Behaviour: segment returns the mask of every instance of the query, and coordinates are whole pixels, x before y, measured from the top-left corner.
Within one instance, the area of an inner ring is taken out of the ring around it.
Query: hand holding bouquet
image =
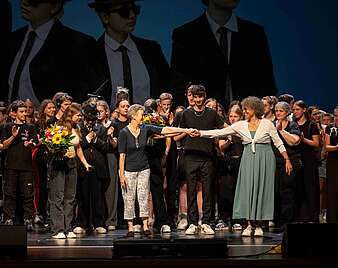
[[[73,146],[72,141],[74,137],[71,132],[68,131],[66,127],[62,126],[57,126],[59,125],[55,124],[53,125],[52,125],[43,132],[42,137],[42,144],[44,144],[47,148],[49,153],[52,157],[54,164],[56,164],[56,162],[63,162],[64,160],[65,155],[70,147]]]

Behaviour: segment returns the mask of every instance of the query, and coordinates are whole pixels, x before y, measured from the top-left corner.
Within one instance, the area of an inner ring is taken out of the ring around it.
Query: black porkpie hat
[[[140,0],[92,0],[94,1],[90,3],[87,5],[91,8],[96,8],[109,7],[114,5],[118,5],[125,4],[134,3],[136,1],[142,1]]]
[[[82,108],[82,113],[85,119],[92,121],[93,121],[97,120],[98,116],[98,111],[96,105],[94,104],[86,103]]]

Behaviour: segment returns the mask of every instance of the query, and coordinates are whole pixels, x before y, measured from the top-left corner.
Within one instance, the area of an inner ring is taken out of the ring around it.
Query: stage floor
[[[217,231],[215,235],[194,235],[186,236],[183,231],[175,231],[170,234],[155,234],[148,237],[137,234],[132,238],[126,238],[126,230],[118,230],[101,235],[93,234],[85,236],[80,236],[76,239],[57,240],[51,238],[50,234],[28,233],[28,259],[63,259],[110,259],[114,258],[113,251],[113,245],[115,240],[120,239],[127,239],[133,241],[137,241],[150,239],[154,240],[175,239],[207,239],[211,240],[222,239],[226,240],[228,245],[228,258],[251,258],[255,259],[260,258],[281,258],[279,246],[282,242],[283,233],[276,229],[269,229],[269,231],[265,231],[263,237],[242,237],[240,231],[235,232],[225,231]]]

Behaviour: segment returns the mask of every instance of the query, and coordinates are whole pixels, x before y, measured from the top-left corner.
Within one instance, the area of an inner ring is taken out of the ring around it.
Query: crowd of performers
[[[35,107],[30,100],[17,100],[7,105],[1,101],[0,115],[1,129],[0,144],[1,154],[3,209],[3,224],[10,225],[24,223],[29,231],[49,231],[54,239],[76,238],[93,232],[101,234],[119,229],[127,229],[127,237],[140,232],[145,236],[156,232],[169,233],[174,229],[183,230],[186,235],[198,234],[212,235],[219,230],[242,231],[243,236],[263,236],[263,230],[272,224],[282,228],[285,224],[293,222],[315,223],[337,221],[338,161],[338,107],[331,114],[323,112],[318,106],[308,106],[301,100],[294,101],[291,95],[256,97],[248,97],[241,101],[235,101],[225,108],[215,99],[207,98],[207,89],[201,85],[191,85],[186,89],[187,107],[174,107],[174,100],[171,94],[163,93],[156,99],[147,99],[143,105],[129,103],[128,90],[120,89],[116,96],[116,107],[109,107],[106,101],[91,97],[81,105],[66,93],[59,92],[51,99],[44,100],[39,107]],[[63,127],[73,134],[72,144],[58,162],[41,142],[44,130],[54,124]],[[145,124],[144,117],[150,114],[166,124]]]

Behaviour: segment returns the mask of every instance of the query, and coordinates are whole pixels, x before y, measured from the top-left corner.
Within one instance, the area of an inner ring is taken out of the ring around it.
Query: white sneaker
[[[73,229],[73,233],[78,234],[85,234],[86,232],[86,230],[81,227],[77,227]]]
[[[142,228],[141,225],[137,224],[138,225],[134,225],[133,228],[133,232],[136,233],[141,233]]]
[[[171,229],[170,226],[166,225],[163,225],[161,228],[160,232],[163,233],[171,233]]]
[[[216,234],[215,233],[215,231],[209,226],[211,225],[206,224],[202,224],[201,227],[201,234],[210,235]]]
[[[237,223],[238,224],[234,224],[232,228],[233,228],[234,231],[241,231],[242,230],[242,226],[241,225]]]
[[[66,236],[68,240],[69,239],[73,239],[77,238],[76,234],[73,232],[68,232]]]
[[[254,236],[257,236],[262,237],[263,235],[263,231],[261,227],[256,227],[255,229]]]
[[[198,227],[196,225],[192,224],[191,223],[189,227],[185,232],[185,234],[188,235],[193,235],[198,233]]]
[[[99,234],[103,234],[107,233],[107,230],[105,228],[101,227],[97,227],[96,229],[95,227],[95,232]]]
[[[66,235],[62,232],[60,232],[52,236],[53,239],[66,239]]]
[[[182,218],[179,222],[177,226],[177,229],[180,230],[185,230],[187,228],[188,224],[187,218]]]
[[[250,225],[249,224],[243,232],[242,231],[242,236],[248,236],[246,237],[251,236],[252,232],[252,226]]]
[[[112,225],[109,225],[107,229],[109,230],[107,231],[115,231],[116,230],[116,226]]]

